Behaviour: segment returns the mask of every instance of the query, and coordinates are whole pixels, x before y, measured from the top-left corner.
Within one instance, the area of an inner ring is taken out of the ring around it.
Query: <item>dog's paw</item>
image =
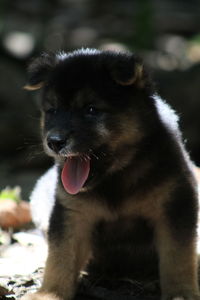
[[[182,295],[178,296],[180,295],[176,296],[168,296],[170,295],[166,296],[164,296],[163,295],[162,300],[200,300],[200,295],[194,294],[196,295],[186,295],[180,296]]]
[[[31,294],[29,293],[24,295],[21,299],[22,300],[63,300],[63,299],[59,297],[52,293],[44,292],[38,292]]]
[[[200,300],[200,296],[198,295],[191,295],[193,296],[188,296],[184,297],[184,296],[173,297],[172,300]]]

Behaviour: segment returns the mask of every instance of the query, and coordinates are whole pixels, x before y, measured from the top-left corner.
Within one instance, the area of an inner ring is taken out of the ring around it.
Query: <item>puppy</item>
[[[200,299],[197,274],[196,236],[197,218],[197,187],[192,172],[192,165],[183,144],[177,123],[178,119],[174,112],[156,93],[145,69],[139,58],[129,53],[118,53],[88,49],[83,49],[68,53],[60,53],[53,55],[44,54],[33,61],[29,68],[29,83],[24,87],[28,90],[42,89],[41,112],[41,125],[43,142],[46,153],[54,158],[57,172],[56,199],[51,215],[48,233],[49,250],[42,287],[37,293],[25,296],[25,299],[39,300],[46,299],[71,300],[75,294],[80,272],[86,268],[97,276],[118,277],[150,276],[154,274],[159,274],[163,300],[176,299]]]

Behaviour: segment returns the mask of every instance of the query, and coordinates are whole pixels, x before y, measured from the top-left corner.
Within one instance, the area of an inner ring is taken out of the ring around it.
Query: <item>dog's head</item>
[[[107,175],[125,168],[132,158],[135,146],[143,136],[142,122],[144,108],[150,104],[151,88],[141,61],[132,54],[124,54],[87,49],[67,53],[61,53],[53,55],[45,54],[33,61],[29,68],[30,79],[26,89],[33,90],[43,89],[43,93],[41,105],[42,115],[42,132],[44,148],[48,155],[53,156],[62,169],[62,176],[64,187],[69,193],[74,194],[94,185]]]

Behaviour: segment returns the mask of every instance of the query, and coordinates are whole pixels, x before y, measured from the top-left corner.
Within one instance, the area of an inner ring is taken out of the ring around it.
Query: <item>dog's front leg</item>
[[[160,270],[160,278],[162,294],[162,300],[170,300],[174,299],[189,300],[200,300],[198,284],[197,273],[198,268],[197,265],[197,260],[194,233],[191,232],[191,236],[185,236],[185,241],[181,231],[176,234],[166,223],[158,226],[157,235],[157,247],[159,256]],[[182,230],[185,231],[184,227]]]
[[[61,215],[56,215],[55,208],[51,219],[49,234],[49,252],[46,264],[42,286],[38,292],[32,295],[28,294],[22,300],[71,300],[75,293],[78,280],[81,269],[83,268],[89,258],[90,253],[90,230],[91,230],[89,222],[83,218],[79,212],[65,210],[65,212],[62,211]]]

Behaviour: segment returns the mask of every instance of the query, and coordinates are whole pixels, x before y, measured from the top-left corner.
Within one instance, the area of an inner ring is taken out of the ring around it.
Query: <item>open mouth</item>
[[[89,156],[85,155],[72,154],[67,157],[64,164],[62,171],[61,176],[62,183],[66,191],[70,194],[77,194],[83,187],[85,183],[88,178],[90,171],[90,162],[91,160]]]

